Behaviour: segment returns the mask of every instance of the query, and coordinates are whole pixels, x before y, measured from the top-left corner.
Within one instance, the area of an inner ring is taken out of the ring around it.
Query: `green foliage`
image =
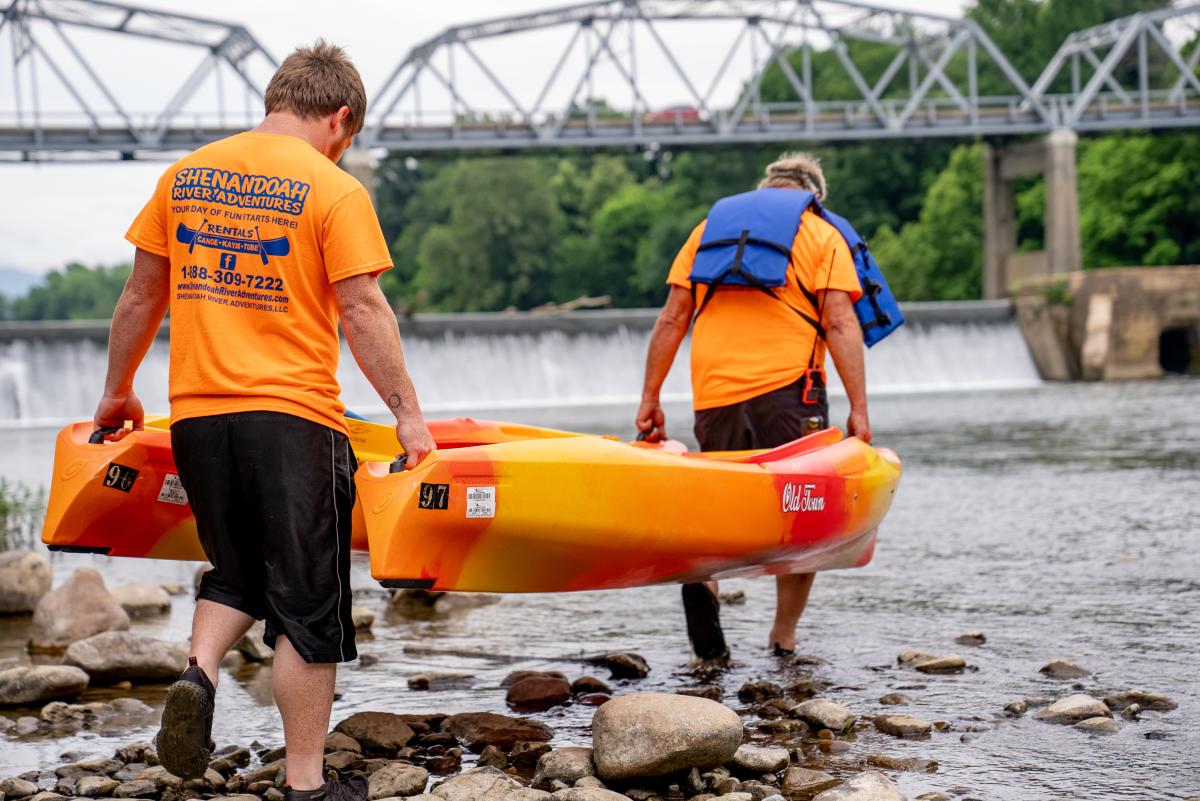
[[[92,268],[73,262],[63,270],[49,273],[43,285],[35,287],[25,296],[12,301],[9,313],[10,319],[21,320],[72,319],[101,319],[110,317],[131,270],[131,265],[125,264],[109,267],[100,266]]]
[[[38,537],[43,522],[46,505],[45,489],[34,490],[23,484],[0,477],[0,551],[5,550],[30,547]]]

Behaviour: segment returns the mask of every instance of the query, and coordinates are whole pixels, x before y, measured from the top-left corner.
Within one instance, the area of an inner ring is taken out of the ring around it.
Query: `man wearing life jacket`
[[[202,147],[168,168],[125,237],[136,247],[133,270],[112,318],[106,386],[95,415],[95,429],[115,438],[143,427],[143,409],[133,390],[134,375],[169,308],[171,315],[170,372],[171,437],[174,456],[205,553],[214,566],[201,580],[193,619],[190,666],[168,691],[155,747],[163,767],[183,780],[202,777],[211,758],[214,703],[220,662],[256,620],[265,620],[264,642],[275,650],[271,687],[283,721],[287,763],[286,801],[368,801],[366,779],[325,780],[323,755],[334,694],[336,664],[356,659],[349,567],[355,468],[336,373],[339,357],[338,321],[358,364],[395,416],[397,437],[413,466],[435,447],[406,369],[396,318],[379,288],[378,275],[393,265],[366,188],[336,165],[364,124],[367,98],[358,72],[341,49],[321,41],[284,59],[265,91],[265,118],[257,128]]]
[[[842,234],[819,213],[827,188],[818,160],[805,154],[786,154],[768,167],[758,190],[720,200],[694,230],[672,264],[668,279],[670,293],[655,325],[649,345],[643,393],[635,424],[648,441],[665,438],[665,423],[659,392],[694,317],[691,357],[695,434],[703,452],[773,448],[829,426],[824,374],[825,352],[831,352],[850,404],[847,434],[871,441],[866,395],[862,328],[853,304],[863,295],[851,250]],[[727,658],[728,652],[720,625],[716,582],[683,585],[683,597],[689,637],[697,656],[706,660]],[[780,657],[795,651],[796,626],[807,602],[814,574],[778,575],[776,615],[767,645]]]

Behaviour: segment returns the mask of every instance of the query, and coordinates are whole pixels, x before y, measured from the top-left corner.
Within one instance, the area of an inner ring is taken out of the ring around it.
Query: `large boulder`
[[[369,754],[393,754],[408,743],[414,736],[414,732],[402,716],[392,713],[367,711],[354,714],[337,724],[334,730],[346,735],[359,743],[364,751]]]
[[[1046,709],[1035,715],[1036,719],[1049,723],[1066,724],[1073,724],[1094,717],[1111,717],[1111,713],[1108,707],[1101,701],[1085,694],[1075,694],[1061,699],[1053,703]]]
[[[19,666],[0,671],[0,706],[25,706],[57,698],[74,697],[88,687],[88,675],[77,667],[65,666]]]
[[[906,797],[892,781],[877,771],[866,771],[851,778],[844,785],[819,793],[812,801],[907,801]]]
[[[31,648],[36,651],[61,651],[74,642],[102,632],[128,630],[130,626],[130,617],[108,590],[100,573],[90,568],[80,568],[61,586],[45,595],[38,603],[33,616]]]
[[[67,648],[63,664],[75,666],[87,672],[94,682],[105,683],[124,681],[167,681],[176,679],[186,668],[189,650],[185,644],[167,642],[125,631],[108,631],[74,642]]]
[[[508,753],[518,741],[539,742],[548,742],[552,737],[552,731],[541,722],[491,713],[479,712],[458,714],[448,717],[443,724],[443,730],[453,735],[475,753],[481,752],[486,745],[493,745]]]
[[[599,777],[605,781],[621,781],[660,777],[695,767],[704,770],[720,766],[730,761],[741,744],[743,733],[741,721],[735,712],[722,704],[705,699],[675,694],[647,693],[617,698],[600,707],[592,720],[593,756]]]
[[[139,617],[169,613],[171,609],[171,598],[169,593],[159,584],[147,582],[141,583],[117,586],[111,591],[114,597],[130,617]]]
[[[49,561],[44,555],[28,551],[0,551],[0,614],[24,614],[33,612],[41,598],[49,592],[52,584],[52,571]]]

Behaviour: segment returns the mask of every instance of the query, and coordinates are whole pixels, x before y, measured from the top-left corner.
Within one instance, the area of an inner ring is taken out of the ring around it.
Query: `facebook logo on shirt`
[[[220,256],[220,268],[224,270],[234,270],[236,266],[236,255],[231,253],[222,253]]]

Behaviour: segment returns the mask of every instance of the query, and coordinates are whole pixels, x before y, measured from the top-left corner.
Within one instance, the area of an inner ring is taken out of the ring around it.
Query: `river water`
[[[1200,381],[1181,379],[1146,383],[1045,385],[1004,391],[882,395],[871,402],[877,443],[894,448],[904,460],[905,475],[870,567],[820,575],[800,628],[800,652],[824,660],[810,671],[833,685],[827,694],[862,716],[897,712],[952,724],[925,741],[899,740],[869,731],[858,734],[848,752],[826,758],[821,767],[842,774],[854,773],[869,754],[936,759],[937,773],[892,773],[906,794],[969,787],[968,797],[992,799],[1180,799],[1200,794],[1200,685],[1195,676],[1200,657]],[[687,645],[676,586],[598,593],[506,597],[494,605],[419,620],[390,613],[362,563],[354,571],[360,602],[378,611],[373,638],[359,643],[378,662],[342,669],[334,721],[356,711],[506,711],[500,681],[513,668],[560,669],[572,677],[595,672],[580,657],[609,650],[634,650],[646,656],[653,670],[644,681],[615,686],[618,693],[686,686]],[[1024,697],[1069,695],[1074,685],[1039,676],[1038,667],[1057,657],[1077,660],[1093,672],[1078,685],[1094,695],[1137,687],[1166,693],[1180,703],[1171,713],[1147,713],[1109,738],[1002,714],[1004,704]],[[746,679],[766,678],[783,684],[799,670],[767,656],[765,639],[774,605],[771,581],[729,581],[723,590],[744,590],[748,601],[722,610],[737,664],[720,679],[728,704],[737,707],[736,690]],[[280,723],[270,701],[269,667],[243,667],[222,676],[215,735],[218,742],[280,744]],[[0,777],[55,764],[64,750],[107,756],[119,745],[154,735],[150,722],[107,733],[91,732],[64,740],[0,739]],[[44,428],[0,431],[0,475],[35,483],[48,474],[53,432]],[[94,564],[114,583],[148,579],[190,584],[195,565],[55,555],[56,579],[62,581],[76,565]],[[584,430],[629,433],[629,407],[575,407],[558,410],[514,410],[510,417]],[[907,647],[964,655],[975,669],[956,676],[924,676],[896,667],[896,654]],[[556,730],[558,744],[587,744],[591,707],[565,707],[539,716]],[[182,596],[168,616],[134,625],[138,631],[179,640],[187,636],[192,601]],[[408,691],[406,677],[430,670],[471,673],[473,687],[433,692]],[[0,620],[0,666],[22,661],[27,622]],[[687,408],[668,408],[668,429],[683,439],[691,421]],[[954,636],[970,629],[987,633],[983,647],[955,645]],[[907,707],[882,707],[878,698],[899,688],[913,699]],[[162,688],[138,691],[151,704],[161,702]],[[837,400],[834,419],[844,418],[845,402]]]

